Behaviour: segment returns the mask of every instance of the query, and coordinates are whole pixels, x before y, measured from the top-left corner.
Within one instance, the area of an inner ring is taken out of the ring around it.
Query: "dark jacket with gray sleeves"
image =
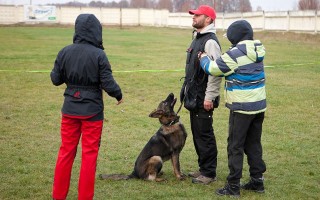
[[[208,75],[204,73],[199,64],[198,53],[205,51],[205,44],[209,39],[216,41],[220,47],[220,45],[216,36],[213,32],[203,33],[204,34],[199,33],[194,37],[196,37],[193,41],[190,46],[187,50],[187,55],[185,73],[186,71],[185,81],[182,88],[181,93],[181,100],[184,98],[185,106],[189,111],[188,105],[188,101],[190,96],[196,100],[196,106],[195,110],[202,109],[205,98],[208,80]],[[217,107],[219,103],[219,97],[215,99],[215,107]]]

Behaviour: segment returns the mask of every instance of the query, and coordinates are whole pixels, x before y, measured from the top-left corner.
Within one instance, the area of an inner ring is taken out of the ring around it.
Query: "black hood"
[[[227,37],[228,39],[233,45],[234,46],[241,41],[246,40],[253,40],[253,30],[250,24],[245,20],[239,20],[234,22],[228,27],[227,32]]]
[[[73,39],[73,43],[88,43],[93,45],[101,49],[104,49],[102,39],[102,27],[98,19],[92,14],[80,14],[77,18],[75,24],[75,31]]]

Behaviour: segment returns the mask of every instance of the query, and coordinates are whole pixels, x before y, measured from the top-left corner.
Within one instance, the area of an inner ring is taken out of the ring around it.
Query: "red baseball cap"
[[[216,14],[215,10],[211,7],[207,5],[203,5],[199,6],[197,10],[189,10],[189,14],[195,15],[193,14],[201,15],[205,15],[209,17],[213,20],[215,20],[216,16]]]

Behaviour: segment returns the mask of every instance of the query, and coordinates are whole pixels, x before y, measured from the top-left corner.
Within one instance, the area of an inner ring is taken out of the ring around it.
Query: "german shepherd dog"
[[[170,93],[165,100],[160,103],[156,110],[155,110],[149,114],[149,117],[154,118],[158,118],[160,122],[161,126],[159,130],[152,136],[148,142],[144,147],[135,162],[135,165],[133,171],[130,175],[112,174],[101,174],[99,179],[104,179],[121,180],[133,178],[154,181],[163,181],[164,179],[160,178],[161,174],[162,174],[161,170],[164,162],[171,159],[172,164],[174,173],[177,179],[181,180],[185,179],[185,175],[181,172],[180,167],[179,155],[183,148],[184,147],[187,135],[186,131],[183,125],[179,120],[180,117],[174,112],[174,108],[177,98],[174,98],[174,94]]]

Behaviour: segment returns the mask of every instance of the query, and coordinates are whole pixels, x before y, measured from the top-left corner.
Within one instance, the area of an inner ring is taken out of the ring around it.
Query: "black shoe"
[[[250,181],[248,183],[241,185],[241,189],[254,191],[255,192],[260,193],[264,193],[264,189],[263,178],[255,178],[251,177]]]
[[[227,183],[224,188],[223,188],[216,190],[216,194],[220,195],[221,196],[227,195],[228,196],[238,198],[240,197],[240,185],[238,184],[233,184]]]

